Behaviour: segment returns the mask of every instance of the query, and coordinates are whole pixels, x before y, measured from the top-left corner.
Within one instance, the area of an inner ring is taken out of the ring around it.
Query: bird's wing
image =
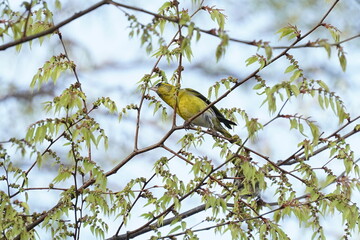
[[[237,124],[225,118],[223,114],[213,105],[212,104],[211,108],[215,113],[220,122],[224,123],[225,126],[229,128],[232,128],[231,125],[237,125]],[[193,95],[199,98],[209,105],[210,103],[211,105],[211,101],[209,100],[204,96],[200,93],[193,89],[189,88],[185,88],[185,89],[188,93]]]

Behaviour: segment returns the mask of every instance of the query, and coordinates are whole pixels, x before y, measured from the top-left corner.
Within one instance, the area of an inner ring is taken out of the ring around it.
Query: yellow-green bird
[[[186,121],[188,120],[202,111],[211,103],[207,98],[200,93],[190,88],[178,89],[178,98],[176,102],[176,87],[170,84],[164,83],[158,83],[157,85],[150,88],[152,90],[156,92],[160,97],[164,101],[171,107],[174,108],[176,104],[176,113],[182,117]],[[203,113],[194,119],[191,123],[195,125],[205,127],[220,133],[228,138],[236,139],[236,134],[234,137],[220,124],[223,123],[227,127],[231,129],[231,125],[235,125],[237,124],[225,118],[223,114],[213,105]],[[234,180],[235,186],[239,189],[244,189],[244,175],[242,171],[241,171],[236,174],[237,179]],[[259,185],[257,182],[254,187],[250,185],[250,193],[243,196],[244,197],[257,197],[259,194]]]
[[[200,93],[190,88],[178,89],[178,98],[176,102],[176,87],[170,84],[166,83],[159,83],[149,89],[154,90],[160,97],[164,101],[171,107],[174,108],[176,104],[176,113],[182,117],[186,121],[202,111],[211,103],[207,98]],[[220,133],[227,138],[231,138],[233,136],[220,124],[222,123],[231,130],[232,126],[237,124],[225,118],[223,114],[213,105],[203,113],[190,122],[195,125],[205,127]]]

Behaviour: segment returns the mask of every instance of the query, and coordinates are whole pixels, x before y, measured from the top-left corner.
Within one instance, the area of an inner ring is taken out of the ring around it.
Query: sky
[[[70,58],[76,63],[79,76],[89,101],[94,100],[101,96],[107,96],[114,100],[120,109],[132,102],[139,103],[140,93],[136,90],[138,81],[146,74],[150,72],[156,59],[147,54],[137,38],[128,38],[129,30],[126,18],[121,10],[111,6],[103,6],[97,10],[61,28],[61,32],[69,51]],[[285,39],[280,40],[275,33],[280,28],[290,24],[297,25],[304,34],[330,7],[331,1],[268,1],[277,5],[278,11],[271,8],[263,1],[257,1],[205,1],[206,5],[224,9],[227,16],[226,29],[231,37],[244,40],[264,40],[275,46],[283,46],[290,43]],[[193,58],[191,62],[185,61],[182,86],[196,89],[206,96],[209,87],[217,81],[230,76],[242,79],[251,73],[257,66],[246,66],[245,59],[258,52],[255,47],[231,42],[225,56],[218,63],[214,57],[218,39],[202,33],[200,41],[193,43]],[[358,95],[359,83],[358,79],[359,39],[344,43],[348,63],[346,72],[342,71],[337,59],[336,50],[329,59],[324,49],[295,49],[290,52],[297,59],[309,78],[320,79],[340,95],[352,116],[358,116]],[[57,55],[64,51],[55,35],[40,45],[35,40],[30,48],[26,43],[18,53],[13,47],[0,53],[0,83],[4,86],[0,91],[0,99],[11,91],[27,91],[32,78],[41,65],[53,55]],[[133,139],[135,115],[132,111],[119,123],[116,115],[111,115],[104,111],[98,111],[96,118],[109,135],[110,147],[106,152],[101,147],[94,153],[94,157],[105,170],[109,170],[132,150],[125,140]],[[32,123],[50,115],[42,110],[42,102],[51,100],[52,96],[47,95],[20,102],[12,98],[0,101],[0,116],[8,116],[1,119],[1,141],[14,136],[22,139],[26,130]],[[254,142],[249,143],[250,147],[267,155],[276,160],[284,159],[298,149],[296,144],[305,137],[290,129],[285,120],[272,122],[272,127],[265,128]],[[261,123],[265,123],[275,116],[268,114],[266,105],[261,105],[263,100],[252,88],[256,83],[249,81],[216,105],[220,107],[239,107],[245,110],[251,117],[260,119]],[[313,117],[327,135],[335,130],[339,126],[331,110],[320,112],[315,100],[305,97],[294,100],[283,109],[284,113],[296,113]],[[109,177],[109,186],[120,191],[128,179],[140,176],[150,177],[149,170],[157,159],[165,153],[158,150],[134,159],[115,176]],[[357,14],[360,8],[356,1],[342,1],[327,21],[342,30],[342,40],[359,33],[360,25]],[[140,146],[145,147],[161,138],[171,126],[171,120],[161,122],[159,113],[153,114],[153,108],[144,108],[141,132],[145,137],[140,138]],[[264,69],[261,76],[272,84],[286,80],[291,76],[283,73],[289,63],[285,60],[281,59],[268,69]],[[91,5],[97,1],[76,2],[64,1],[62,11],[54,16],[55,23]],[[204,145],[193,150],[200,155],[212,154],[214,163],[220,164],[222,160],[217,149],[212,149],[213,142],[211,137],[207,137]],[[41,186],[45,179],[51,179],[57,171],[46,165],[33,171],[34,185]],[[123,3],[139,7],[155,12],[161,5],[161,1],[118,1]],[[54,89],[55,96],[74,81],[74,76],[68,72],[58,80]],[[210,29],[217,26],[209,21],[207,15],[203,13],[194,18],[202,29]],[[336,240],[339,233],[333,229],[334,223],[339,224],[339,220],[336,216],[325,224],[326,229]],[[56,202],[57,193],[35,192],[39,199],[46,198],[49,205]],[[177,65],[161,62],[159,66],[166,72],[169,79]],[[138,224],[141,208],[135,211],[127,229],[131,230]],[[246,133],[243,122],[239,116],[239,123],[233,132],[243,137]],[[177,141],[186,131],[179,131],[169,142],[170,147],[178,148]],[[326,31],[320,30],[308,39],[314,40],[320,37],[332,38]],[[129,10],[124,11],[136,14],[139,20],[145,23],[150,20],[149,16]],[[283,223],[289,229],[298,228],[297,222],[287,218]],[[267,202],[272,200],[273,188],[263,193],[263,197]],[[182,162],[172,162],[170,166],[173,170],[185,168]],[[349,138],[349,143],[353,146],[359,146],[359,136]],[[303,239],[305,232],[299,231],[293,233],[292,239]],[[35,198],[33,203],[39,210],[47,206]],[[119,224],[110,225],[109,236],[113,234]],[[186,179],[189,173],[184,171],[178,171],[179,177]],[[169,39],[174,30],[170,29],[164,33],[164,38]],[[334,163],[334,171],[342,172],[341,164]],[[191,220],[195,223],[200,222],[203,216],[199,214]],[[17,163],[26,165],[30,163],[18,156]],[[191,6],[190,1],[182,1],[183,7]],[[355,148],[355,159],[359,158],[360,152]],[[183,205],[189,207],[193,204],[192,200]],[[302,6],[305,2],[312,4],[308,7]],[[203,238],[210,233],[200,233]],[[41,180],[35,177],[41,172]],[[54,147],[59,150],[63,147],[59,145]],[[304,11],[293,11],[301,7]]]

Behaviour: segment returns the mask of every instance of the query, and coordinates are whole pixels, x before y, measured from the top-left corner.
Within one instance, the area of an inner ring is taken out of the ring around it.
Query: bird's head
[[[175,86],[172,85],[167,83],[158,83],[158,84],[150,88],[150,90],[152,90],[156,92],[159,96],[171,95],[175,93],[176,89]]]

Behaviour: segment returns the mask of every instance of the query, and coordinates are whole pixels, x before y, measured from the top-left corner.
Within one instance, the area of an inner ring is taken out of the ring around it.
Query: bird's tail
[[[232,138],[232,135],[220,124],[217,126],[215,126],[215,130],[221,133],[224,137],[228,138]]]

